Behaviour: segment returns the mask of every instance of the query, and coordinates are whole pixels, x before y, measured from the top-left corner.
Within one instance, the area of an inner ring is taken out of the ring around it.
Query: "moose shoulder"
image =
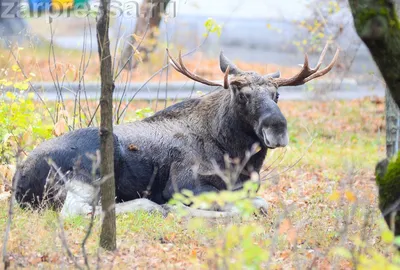
[[[114,130],[116,195],[118,203],[144,197],[160,204],[167,202],[175,193],[185,189],[191,190],[196,194],[209,191],[220,191],[228,188],[226,180],[221,178],[216,169],[225,169],[227,158],[244,161],[242,169],[229,187],[235,189],[240,188],[252,172],[259,173],[268,148],[285,147],[288,143],[287,123],[277,104],[278,100],[278,86],[300,85],[325,74],[331,70],[338,56],[338,50],[332,61],[326,68],[319,70],[327,48],[326,46],[315,69],[310,69],[306,58],[302,69],[296,76],[287,79],[279,77],[279,73],[264,75],[240,70],[221,53],[220,58],[220,67],[225,76],[222,84],[209,81],[192,73],[184,66],[181,55],[177,62],[168,53],[171,64],[177,71],[200,83],[221,87],[212,93],[199,98],[189,99],[169,107],[141,121],[115,126]],[[71,132],[43,143],[36,148],[19,168],[14,177],[16,184],[16,200],[23,205],[38,206],[46,193],[51,203],[54,199],[67,181],[74,179],[88,183],[93,182],[92,172],[93,162],[87,155],[96,153],[100,142],[97,128],[86,128]],[[56,164],[59,171],[54,175],[49,160]],[[258,145],[256,153],[249,158],[248,151]],[[50,174],[54,180],[49,182]]]

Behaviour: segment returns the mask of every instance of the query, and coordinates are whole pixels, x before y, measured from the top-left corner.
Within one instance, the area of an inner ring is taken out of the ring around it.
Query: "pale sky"
[[[189,14],[204,15],[212,17],[215,16],[228,16],[232,15],[236,18],[267,18],[280,19],[284,18],[289,20],[303,17],[306,12],[307,14],[307,8],[306,4],[311,0],[176,0],[177,10],[179,16],[179,13]]]

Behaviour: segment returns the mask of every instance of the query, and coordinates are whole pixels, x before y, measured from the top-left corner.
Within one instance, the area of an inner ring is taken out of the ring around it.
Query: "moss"
[[[386,208],[395,202],[400,198],[400,154],[390,160],[385,159],[377,164],[375,172],[376,174],[376,182],[379,188],[379,203],[381,210]]]
[[[377,33],[384,35],[391,35],[395,31],[400,30],[400,22],[396,13],[393,6],[389,4],[384,1],[377,1],[373,3],[368,3],[368,1],[363,1],[363,3],[354,3],[354,1],[350,1],[351,3],[353,13],[355,20],[355,26],[359,35],[363,38],[377,38],[376,28],[382,29]],[[373,25],[376,27],[371,27]]]

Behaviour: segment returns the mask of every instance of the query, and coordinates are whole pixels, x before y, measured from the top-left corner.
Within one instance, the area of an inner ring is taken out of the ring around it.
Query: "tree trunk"
[[[400,23],[397,17],[395,3],[391,0],[349,0],[354,20],[355,27],[358,34],[368,48],[382,75],[387,85],[386,103],[387,123],[387,152],[388,158],[395,153],[398,147],[398,109],[400,105]],[[376,182],[378,186],[379,194],[379,207],[383,215],[388,226],[394,231],[395,235],[400,235],[400,220],[397,214],[400,210],[399,200],[400,188],[399,182],[400,178],[399,169],[400,165],[399,158],[392,160],[387,158],[379,162],[375,168]],[[391,96],[396,104],[391,103]],[[388,165],[393,162],[391,166]]]
[[[112,100],[114,88],[114,84],[112,74],[112,58],[110,52],[109,30],[110,8],[110,0],[100,0],[100,11],[97,24],[97,33],[98,49],[100,60],[101,86],[100,109],[101,118],[100,131],[100,145],[101,159],[100,170],[103,181],[101,185],[101,201],[104,218],[102,224],[100,239],[100,246],[108,250],[116,250],[116,228],[115,205],[115,189],[114,166],[114,149],[112,113]]]
[[[389,89],[396,104],[400,107],[400,23],[397,16],[394,1],[390,0],[349,0],[350,5],[354,19],[354,23],[357,33],[369,49],[373,58],[377,65]]]
[[[391,158],[393,156],[398,152],[399,148],[399,128],[400,114],[399,109],[391,96],[390,92],[387,88],[385,92],[386,115],[386,152],[387,158]]]
[[[121,64],[123,68],[128,69],[132,69],[136,67],[138,63],[137,59],[133,56],[135,52],[134,50],[139,44],[141,45],[137,48],[141,55],[144,62],[149,59],[149,54],[153,52],[156,49],[157,43],[155,39],[157,38],[157,30],[159,27],[162,18],[162,14],[165,13],[168,4],[171,0],[144,0],[140,8],[140,14],[137,21],[134,33],[131,37],[128,44],[124,48],[121,59]],[[146,32],[147,29],[147,34],[144,36]]]

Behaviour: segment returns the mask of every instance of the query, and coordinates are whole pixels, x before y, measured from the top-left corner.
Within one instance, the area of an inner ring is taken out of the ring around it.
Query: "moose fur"
[[[116,188],[116,202],[123,202],[141,198],[146,198],[161,205],[171,199],[174,193],[186,189],[191,190],[194,194],[227,189],[227,183],[217,175],[215,165],[223,170],[226,164],[226,156],[232,159],[244,160],[247,151],[255,145],[259,145],[258,151],[248,160],[235,183],[233,188],[240,188],[253,172],[259,173],[269,148],[284,147],[288,144],[287,123],[277,104],[278,98],[277,85],[274,81],[280,73],[262,76],[254,72],[241,71],[221,53],[220,60],[221,71],[229,73],[229,83],[225,76],[225,89],[217,89],[213,92],[202,97],[189,99],[171,106],[143,120],[114,126],[114,161]],[[51,184],[47,183],[50,170],[49,160],[56,164],[66,179],[77,179],[90,184],[93,179],[91,173],[93,162],[86,154],[95,154],[100,145],[99,129],[90,127],[73,131],[59,137],[46,141],[33,150],[15,174],[17,201],[23,205],[38,206],[43,199],[44,194]],[[57,179],[62,183],[65,179]]]

